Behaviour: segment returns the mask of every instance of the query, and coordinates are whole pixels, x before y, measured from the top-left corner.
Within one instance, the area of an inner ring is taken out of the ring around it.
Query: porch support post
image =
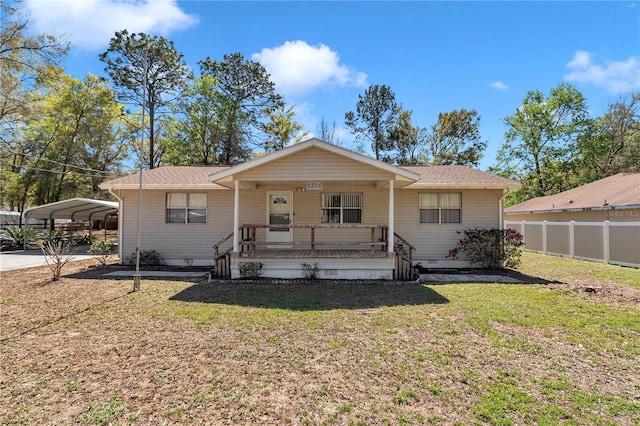
[[[239,228],[240,224],[239,211],[239,200],[240,190],[239,192],[240,182],[238,181],[234,181],[234,202],[233,233],[233,252],[238,254],[239,250]]]
[[[394,181],[389,179],[389,192],[388,221],[388,225],[387,248],[389,253],[394,253],[394,243],[395,239],[394,224],[395,221],[394,216]]]

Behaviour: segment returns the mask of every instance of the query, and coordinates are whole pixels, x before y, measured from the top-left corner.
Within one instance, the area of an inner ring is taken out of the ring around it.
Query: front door
[[[293,224],[293,205],[292,207],[293,193],[289,191],[282,192],[267,192],[267,224]],[[284,229],[267,229],[266,234],[267,242],[276,242],[280,243],[293,241],[293,229],[286,228]],[[270,248],[287,248],[292,246],[282,245],[268,246]]]

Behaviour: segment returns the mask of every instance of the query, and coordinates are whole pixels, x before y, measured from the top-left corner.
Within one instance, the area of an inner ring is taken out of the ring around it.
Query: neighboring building
[[[397,167],[316,139],[306,141],[233,167],[163,167],[143,172],[140,250],[155,250],[171,265],[213,265],[216,251],[216,268],[219,275],[237,277],[243,262],[262,262],[264,276],[290,278],[303,276],[302,264],[317,265],[319,278],[354,278],[389,279],[402,276],[399,271],[407,262],[433,268],[468,266],[466,262],[447,258],[447,254],[460,238],[456,231],[476,227],[500,227],[502,222],[502,201],[506,192],[519,186],[517,182],[464,166],[427,166]],[[134,174],[102,183],[101,188],[110,190],[120,201],[120,260],[125,260],[135,251],[137,236],[139,174]],[[400,242],[409,255],[399,260],[396,247]]]
[[[611,222],[633,222],[640,221],[640,173],[621,173],[563,192],[549,196],[539,197],[505,208],[505,220],[512,221],[539,221],[560,222],[576,221],[585,222],[601,222],[607,220]]]
[[[640,173],[621,173],[554,195],[532,199],[505,209],[505,226],[515,228],[525,236],[525,249],[540,252],[636,267],[640,267]]]

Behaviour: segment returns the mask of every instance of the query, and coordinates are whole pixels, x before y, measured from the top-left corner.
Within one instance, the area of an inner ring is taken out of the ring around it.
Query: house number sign
[[[306,185],[306,189],[309,190],[322,190],[323,188],[323,183],[321,182],[307,182]]]

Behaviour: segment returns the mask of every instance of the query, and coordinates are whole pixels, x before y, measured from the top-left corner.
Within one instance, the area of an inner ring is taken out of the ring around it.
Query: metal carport
[[[28,223],[28,219],[45,219],[51,222],[55,219],[60,219],[83,220],[89,221],[96,220],[104,220],[105,224],[108,217],[119,213],[119,202],[80,198],[75,198],[61,201],[29,208],[23,212],[23,226]]]

